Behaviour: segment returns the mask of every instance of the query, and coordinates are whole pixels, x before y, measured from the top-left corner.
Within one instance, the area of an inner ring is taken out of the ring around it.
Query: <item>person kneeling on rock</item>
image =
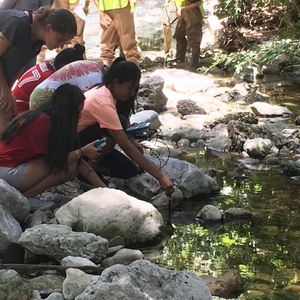
[[[97,159],[101,153],[101,149],[94,146],[97,141],[93,141],[82,148],[78,148],[77,133],[77,126],[84,103],[85,98],[83,92],[76,86],[69,84],[65,84],[57,88],[50,100],[44,103],[35,109],[26,112],[14,118],[3,131],[0,140],[0,178],[4,180],[10,185],[19,190],[29,201],[31,205],[31,211],[42,210],[52,207],[54,203],[41,198],[37,195],[52,187],[74,179],[78,171],[97,187],[105,187],[105,185],[90,166],[81,157],[86,156],[92,159]]]

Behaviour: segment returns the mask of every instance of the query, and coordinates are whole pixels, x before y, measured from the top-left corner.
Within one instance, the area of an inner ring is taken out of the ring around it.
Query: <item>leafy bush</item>
[[[238,74],[241,69],[250,63],[256,63],[261,66],[265,64],[266,65],[278,60],[284,55],[289,58],[289,64],[299,63],[300,59],[300,41],[298,40],[284,39],[279,41],[271,41],[267,43],[261,45],[257,45],[253,46],[250,50],[232,53],[228,55],[226,54],[219,54],[215,56],[213,64],[209,67],[202,71],[207,72],[213,68],[216,67],[223,69],[234,69]]]

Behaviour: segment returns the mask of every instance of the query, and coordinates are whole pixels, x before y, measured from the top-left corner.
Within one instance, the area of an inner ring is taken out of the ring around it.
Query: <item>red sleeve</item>
[[[12,93],[16,99],[17,100],[19,100],[26,101],[28,104],[29,102],[30,95],[36,86],[47,78],[55,72],[55,71],[52,65],[52,62],[48,61],[44,61],[34,66],[27,71],[22,75],[18,81],[17,85],[13,88]]]
[[[38,118],[29,125],[27,129],[28,137],[30,141],[32,148],[33,152],[37,155],[38,154],[45,154],[47,149],[48,141],[49,134],[51,126],[51,121],[49,116],[45,114],[41,114]]]

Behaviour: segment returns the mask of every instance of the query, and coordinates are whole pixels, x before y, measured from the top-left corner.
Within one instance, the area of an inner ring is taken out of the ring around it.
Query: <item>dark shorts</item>
[[[138,171],[137,165],[129,158],[116,149],[114,149],[105,155],[99,164],[110,168],[111,176],[117,178],[128,179],[137,175]],[[85,129],[79,133],[79,141],[81,146],[87,145],[92,142],[105,136],[111,136],[107,129],[100,127],[98,123],[90,126]],[[127,119],[120,115],[120,119],[123,129],[127,129]]]

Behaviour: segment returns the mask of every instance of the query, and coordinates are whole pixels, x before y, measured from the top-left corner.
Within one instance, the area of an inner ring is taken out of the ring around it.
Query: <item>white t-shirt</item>
[[[38,85],[33,91],[30,97],[29,107],[31,109],[41,104],[50,99],[54,91],[60,86],[66,83],[78,86],[84,93],[86,91],[96,84],[102,83],[103,79],[103,64],[93,61],[82,60],[80,61],[76,61],[68,64],[54,73]]]

